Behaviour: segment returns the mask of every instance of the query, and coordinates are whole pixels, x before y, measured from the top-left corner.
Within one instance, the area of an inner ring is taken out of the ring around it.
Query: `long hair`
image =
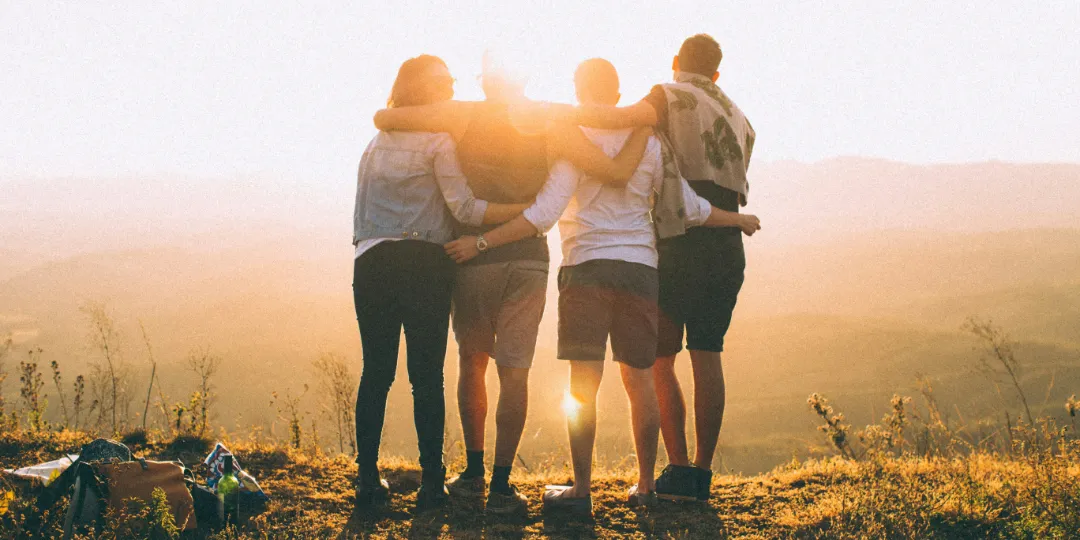
[[[425,54],[406,60],[400,67],[387,102],[387,108],[411,106],[427,104],[433,100],[433,92],[427,81],[424,80],[423,75],[431,66],[438,65],[446,67],[445,63],[440,57]]]

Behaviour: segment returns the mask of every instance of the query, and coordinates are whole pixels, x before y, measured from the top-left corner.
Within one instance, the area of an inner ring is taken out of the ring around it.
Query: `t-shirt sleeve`
[[[659,130],[666,131],[668,122],[668,103],[666,93],[661,85],[655,85],[643,100],[653,106],[657,116],[657,122],[655,127]]]

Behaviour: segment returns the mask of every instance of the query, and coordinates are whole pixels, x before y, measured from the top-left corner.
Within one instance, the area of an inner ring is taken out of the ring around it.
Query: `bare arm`
[[[596,105],[590,104],[575,106],[560,104],[549,104],[549,116],[559,122],[603,129],[619,129],[656,126],[658,120],[658,116],[654,107],[648,101],[643,100],[631,105],[621,107],[612,105]]]
[[[684,221],[687,227],[701,226],[712,227],[738,227],[746,236],[751,236],[760,229],[760,220],[754,215],[725,211],[712,206],[707,200],[700,196],[693,190],[685,179],[681,178],[683,205],[685,210]],[[653,181],[658,185],[663,179],[662,162],[658,168],[658,176]]]
[[[485,213],[484,214],[482,223],[486,225],[506,223],[519,215],[529,207],[530,203],[511,204],[493,203],[489,202]]]
[[[705,226],[712,227],[738,227],[746,236],[751,236],[761,228],[759,219],[755,215],[732,212],[722,210],[712,207],[709,218],[705,221]]]
[[[565,124],[558,124],[548,131],[548,151],[553,158],[566,159],[586,174],[612,187],[624,187],[636,170],[641,160],[651,133],[651,129],[640,129],[635,131],[615,158],[611,158],[590,141],[578,127]]]
[[[418,106],[383,109],[375,113],[374,122],[377,129],[384,131],[445,132],[451,134],[458,141],[464,133],[471,117],[473,104],[469,102],[451,101],[445,101],[438,103]]]
[[[493,249],[497,247],[530,237],[538,234],[538,229],[523,216],[519,214],[518,216],[483,235],[488,244],[488,249]],[[457,263],[464,263],[479,255],[476,236],[464,236],[446,244],[444,248],[447,254]]]

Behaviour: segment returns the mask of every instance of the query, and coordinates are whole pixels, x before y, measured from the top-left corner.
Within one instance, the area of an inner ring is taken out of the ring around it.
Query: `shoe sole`
[[[666,494],[658,493],[657,495],[658,499],[667,501],[680,502],[702,502],[699,498],[695,496],[691,496],[672,494]]]
[[[524,517],[528,515],[528,508],[523,508],[519,507],[515,508],[494,508],[485,506],[485,512],[489,515],[500,517]]]
[[[486,498],[486,493],[483,492],[449,491],[449,496],[451,500],[470,501],[478,501],[483,502]]]

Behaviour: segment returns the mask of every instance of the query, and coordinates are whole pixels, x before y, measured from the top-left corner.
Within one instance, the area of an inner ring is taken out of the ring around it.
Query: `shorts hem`
[[[655,365],[656,361],[656,357],[652,357],[650,361],[635,363],[626,361],[615,358],[614,362],[625,365],[632,368],[637,369],[651,369]]]
[[[557,359],[565,361],[579,361],[598,362],[602,362],[606,360],[605,356],[600,356],[598,357],[594,355],[578,355],[558,354]]]
[[[521,360],[517,358],[503,359],[501,360],[499,356],[495,355],[490,355],[496,366],[520,369],[531,369],[533,362],[531,358],[528,360]]]
[[[723,344],[717,345],[698,346],[687,344],[686,350],[691,351],[716,352],[723,352]]]
[[[656,355],[658,357],[667,357],[674,356],[683,351],[683,347],[681,345],[671,349],[662,349],[658,348]]]

